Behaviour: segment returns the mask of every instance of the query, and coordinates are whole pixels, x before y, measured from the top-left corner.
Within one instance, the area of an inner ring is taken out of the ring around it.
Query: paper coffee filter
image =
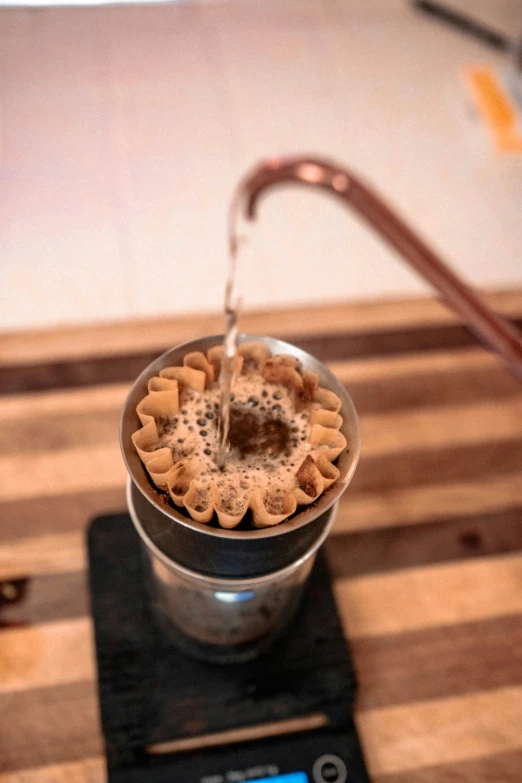
[[[185,389],[202,396],[206,390],[217,387],[223,352],[222,346],[211,347],[207,353],[192,352],[185,355],[182,366],[166,367],[148,381],[148,393],[135,408],[142,426],[132,436],[133,443],[153,482],[159,490],[167,492],[175,505],[186,509],[193,520],[207,524],[216,516],[222,528],[235,528],[250,508],[254,527],[266,527],[279,524],[296,512],[298,506],[309,505],[339,478],[339,471],[333,462],[346,447],[346,439],[339,429],[342,424],[341,401],[336,394],[318,385],[318,376],[311,372],[301,372],[299,363],[295,357],[283,354],[271,356],[267,347],[262,342],[241,343],[236,358],[236,377],[255,373],[267,383],[285,387],[290,393],[296,413],[309,412],[307,442],[310,448],[304,459],[293,470],[291,489],[277,498],[268,490],[252,487],[241,493],[237,476],[220,471],[211,479],[200,475],[197,460],[191,460],[190,456],[174,461],[172,450],[167,446],[159,449],[161,426],[180,415],[180,397]],[[229,500],[234,499],[232,514]]]

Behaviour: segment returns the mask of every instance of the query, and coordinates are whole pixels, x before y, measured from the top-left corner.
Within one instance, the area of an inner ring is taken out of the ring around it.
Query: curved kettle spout
[[[347,169],[331,161],[311,156],[293,156],[264,160],[252,169],[239,184],[232,202],[230,215],[231,237],[239,215],[249,220],[254,219],[260,196],[274,186],[294,182],[325,190],[334,195],[364,218],[370,226],[398,251],[401,256],[425,279],[435,288],[444,300],[464,321],[474,332],[483,344],[499,354],[508,368],[518,379],[522,381],[522,337],[508,321],[495,313],[483,299],[456,275],[392,209],[373,191]]]

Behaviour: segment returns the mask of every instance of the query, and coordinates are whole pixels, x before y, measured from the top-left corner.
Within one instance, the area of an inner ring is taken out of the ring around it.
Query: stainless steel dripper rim
[[[147,395],[147,381],[165,367],[181,365],[186,354],[193,351],[205,352],[213,346],[222,344],[223,336],[217,335],[191,341],[167,351],[147,367],[136,380],[124,404],[120,432],[122,452],[132,483],[132,500],[135,511],[147,536],[166,557],[188,569],[215,578],[252,578],[281,569],[303,556],[328,524],[330,518],[329,511],[346,488],[356,468],[360,450],[360,437],[357,415],[349,394],[329,369],[321,362],[295,346],[271,337],[252,335],[239,335],[239,342],[258,341],[266,345],[272,354],[284,353],[293,355],[301,362],[304,369],[317,373],[321,385],[337,394],[341,400],[342,431],[348,444],[335,462],[340,472],[340,478],[313,503],[300,509],[289,519],[273,527],[250,530],[231,530],[198,523],[169,504],[166,495],[155,488],[132,442],[132,435],[141,425],[136,410],[138,403]]]
[[[211,347],[222,344],[223,336],[217,335],[201,338],[187,342],[167,351],[147,367],[136,380],[125,402],[121,419],[120,440],[123,457],[130,476],[139,490],[158,511],[181,525],[211,537],[246,540],[277,537],[303,526],[323,513],[335,503],[353,476],[360,454],[360,435],[358,419],[352,400],[344,387],[330,370],[321,362],[306,352],[290,344],[272,337],[247,334],[240,334],[237,342],[258,341],[266,345],[272,354],[285,353],[295,356],[302,364],[304,370],[316,372],[319,377],[319,383],[337,394],[342,403],[340,413],[343,419],[340,430],[346,436],[348,446],[334,462],[341,474],[338,480],[313,503],[296,512],[291,519],[273,527],[251,530],[231,530],[213,527],[199,523],[159,500],[159,491],[155,489],[133,445],[131,436],[141,425],[136,412],[137,404],[147,395],[147,381],[164,367],[182,364],[183,358],[188,352],[200,350],[205,353]]]

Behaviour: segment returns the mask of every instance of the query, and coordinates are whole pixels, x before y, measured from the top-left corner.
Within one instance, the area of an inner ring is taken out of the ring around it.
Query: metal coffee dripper
[[[290,354],[299,360],[303,369],[317,374],[321,384],[334,392],[341,401],[342,431],[348,444],[335,462],[340,474],[338,480],[313,503],[302,508],[283,524],[256,530],[230,530],[196,522],[182,509],[165,502],[164,495],[153,486],[132,442],[132,434],[141,426],[135,408],[147,393],[147,381],[164,367],[181,365],[186,354],[193,351],[206,351],[213,346],[222,344],[223,334],[198,339],[169,350],[148,366],[136,380],[124,405],[121,423],[121,447],[129,475],[127,502],[131,518],[141,538],[144,554],[150,570],[150,595],[166,630],[174,643],[191,656],[217,663],[246,661],[262,652],[284,631],[297,607],[317,552],[330,531],[334,521],[337,501],[348,485],[355,471],[360,451],[360,437],[357,415],[348,392],[325,365],[299,348],[271,337],[255,335],[238,335],[239,342],[257,341],[265,343],[271,354]]]

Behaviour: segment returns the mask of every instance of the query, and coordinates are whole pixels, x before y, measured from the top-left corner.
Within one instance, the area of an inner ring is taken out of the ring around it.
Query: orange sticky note
[[[522,152],[522,135],[517,126],[517,110],[511,98],[493,71],[485,68],[471,68],[466,71],[466,78],[471,90],[478,109],[492,137],[497,150],[504,153],[511,153]]]

